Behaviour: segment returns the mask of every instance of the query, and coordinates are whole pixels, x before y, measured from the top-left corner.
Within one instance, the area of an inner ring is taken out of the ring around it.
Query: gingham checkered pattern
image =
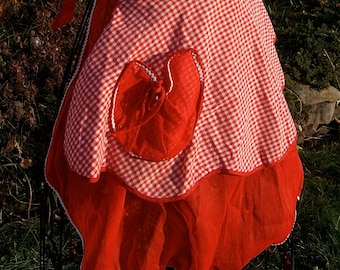
[[[278,161],[295,141],[296,131],[283,94],[284,78],[274,45],[275,32],[261,0],[198,0],[194,1],[182,0],[170,1],[148,0],[121,0],[113,15],[111,22],[105,27],[92,52],[79,72],[68,114],[64,145],[64,151],[70,166],[77,173],[88,178],[95,179],[105,170],[113,172],[123,180],[129,187],[150,198],[169,198],[182,195],[189,191],[198,181],[211,172],[220,169],[230,173],[241,174],[250,173],[262,165]],[[125,64],[132,60],[141,60],[159,75],[169,56],[184,48],[194,48],[202,59],[205,79],[203,108],[190,143],[182,152],[172,159],[158,162],[152,162],[132,157],[116,142],[112,134],[110,108],[114,99],[115,84]]]

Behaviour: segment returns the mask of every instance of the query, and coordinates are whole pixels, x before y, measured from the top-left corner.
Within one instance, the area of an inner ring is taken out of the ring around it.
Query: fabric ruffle
[[[177,270],[199,270],[218,269],[239,270],[271,244],[282,243],[289,235],[294,224],[296,203],[302,187],[302,168],[295,146],[292,146],[282,160],[272,165],[267,166],[251,175],[242,177],[225,174],[213,174],[200,182],[185,198],[171,202],[152,202],[137,196],[120,181],[111,174],[103,173],[101,179],[96,183],[88,183],[69,169],[65,160],[57,164],[49,173],[50,183],[58,193],[72,221],[80,233],[84,243],[83,270],[126,269],[153,270],[165,270],[165,266],[173,266]]]

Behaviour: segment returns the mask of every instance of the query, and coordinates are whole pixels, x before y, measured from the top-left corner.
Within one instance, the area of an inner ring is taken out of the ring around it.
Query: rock
[[[334,118],[338,118],[339,120],[340,116],[340,102],[337,102],[334,114]]]
[[[14,114],[17,121],[19,121],[25,114],[24,106],[22,102],[18,101],[15,101],[14,104]]]
[[[340,91],[336,88],[332,86],[330,86],[324,89],[320,90],[315,89],[307,85],[299,84],[297,84],[297,87],[293,90],[300,98],[304,105],[310,105],[317,104],[325,102],[339,102],[340,100]]]
[[[302,111],[296,120],[295,118],[296,124],[299,128],[297,129],[299,136],[299,142],[302,142],[306,137],[322,136],[327,133],[327,127],[322,127],[328,125],[335,119],[340,118],[340,92],[337,88],[330,86],[324,89],[320,90],[315,89],[307,85],[299,84],[297,82],[292,90],[298,97],[298,98],[302,104]]]
[[[42,44],[42,42],[40,38],[38,37],[34,37],[36,36],[30,38],[30,46],[34,49],[38,49]]]
[[[326,124],[329,124],[334,118],[335,106],[336,106],[335,102],[324,102],[312,105],[307,105],[305,108],[308,113],[303,126],[312,126],[315,131],[320,125]]]

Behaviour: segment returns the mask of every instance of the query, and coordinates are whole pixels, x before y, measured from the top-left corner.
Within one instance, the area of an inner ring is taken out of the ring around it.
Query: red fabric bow
[[[163,73],[163,80],[158,79],[158,76],[143,63],[136,61],[131,62],[126,66],[117,82],[117,88],[112,110],[112,124],[115,137],[124,148],[128,152],[135,156],[152,161],[157,161],[172,158],[185,148],[191,138],[201,109],[203,92],[203,80],[202,69],[196,52],[192,50],[185,50],[176,53],[167,61]]]

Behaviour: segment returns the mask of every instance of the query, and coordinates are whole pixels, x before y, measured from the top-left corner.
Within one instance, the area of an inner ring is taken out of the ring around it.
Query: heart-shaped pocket
[[[111,112],[113,133],[118,142],[124,147],[127,152],[134,156],[151,161],[158,161],[174,157],[186,147],[191,138],[201,109],[203,97],[203,71],[201,63],[197,53],[193,50],[184,50],[174,54],[166,63],[162,75],[161,79],[149,68],[142,62],[134,61],[127,64],[118,79]]]

